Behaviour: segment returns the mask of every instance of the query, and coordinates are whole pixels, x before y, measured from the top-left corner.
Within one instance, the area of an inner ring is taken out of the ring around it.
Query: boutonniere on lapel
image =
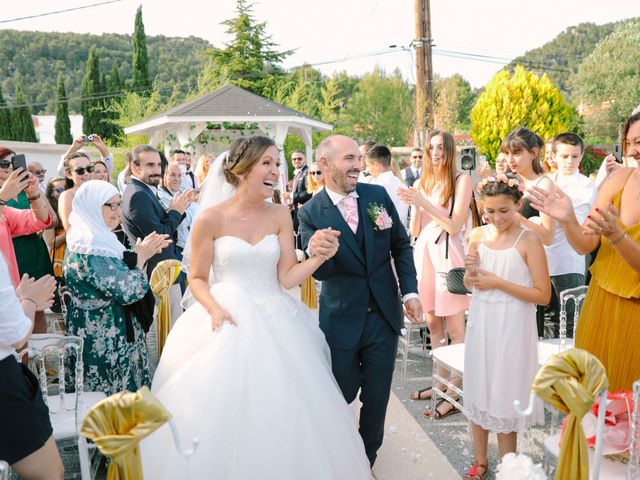
[[[377,203],[371,203],[368,207],[367,211],[373,223],[375,230],[379,231],[388,229],[392,227],[393,221],[385,207]]]

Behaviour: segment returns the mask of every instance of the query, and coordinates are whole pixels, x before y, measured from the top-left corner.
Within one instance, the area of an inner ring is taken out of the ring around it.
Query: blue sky
[[[335,60],[339,61],[316,66],[327,75],[337,70],[345,70],[353,74],[361,74],[371,70],[377,64],[389,71],[399,67],[409,81],[414,79],[412,54],[400,48],[390,51],[389,45],[408,46],[414,37],[413,0],[254,0],[255,18],[267,22],[269,32],[282,49],[297,49],[284,65],[290,67],[306,63],[314,64]],[[640,15],[640,0],[540,0],[536,2],[513,0],[431,0],[433,36],[436,50],[463,52],[507,58],[513,58],[552,39],[568,26],[584,22],[605,23]],[[105,32],[132,33],[135,9],[142,4],[146,32],[151,35],[184,36],[194,35],[205,38],[218,47],[226,39],[221,21],[233,16],[235,0],[192,0],[168,1],[121,0],[112,3],[78,11],[13,22],[0,23],[1,28],[48,31],[68,31],[99,34]],[[445,77],[459,72],[477,88],[485,84],[502,65],[494,63],[460,59],[436,54],[434,58],[434,71]],[[3,2],[0,21],[46,12],[96,3],[104,0],[23,0],[19,2]],[[388,52],[378,55],[347,59],[355,55]]]

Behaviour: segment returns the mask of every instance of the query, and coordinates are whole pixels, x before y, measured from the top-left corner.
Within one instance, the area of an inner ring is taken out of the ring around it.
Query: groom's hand
[[[318,255],[330,258],[336,253],[339,246],[339,242],[338,237],[340,236],[340,232],[329,228],[315,231],[309,242],[308,250],[310,255]]]
[[[420,323],[424,322],[422,306],[418,298],[411,298],[405,302],[404,306],[406,315],[412,323]]]

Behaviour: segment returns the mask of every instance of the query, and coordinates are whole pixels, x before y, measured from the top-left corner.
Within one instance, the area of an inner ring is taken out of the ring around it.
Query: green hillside
[[[571,97],[571,87],[569,81],[571,75],[575,73],[582,60],[590,54],[599,42],[610,34],[621,22],[599,25],[588,23],[583,23],[575,26],[569,27],[549,42],[540,47],[527,52],[522,56],[515,59],[508,67],[512,71],[516,64],[521,64],[527,68],[535,71],[539,74],[546,73],[560,90],[569,98]]]
[[[121,78],[129,82],[131,77],[132,43],[130,35],[110,34],[98,35],[50,32],[27,32],[12,30],[0,30],[0,81],[6,102],[12,104],[15,90],[14,81],[19,74],[23,90],[35,114],[53,114],[55,110],[56,77],[59,72],[64,75],[67,94],[70,99],[71,113],[79,111],[79,100],[86,63],[90,47],[94,45],[100,49],[100,73],[109,76],[114,65],[118,67]],[[160,36],[147,36],[150,74],[165,101],[172,97],[177,102],[185,97],[190,88],[195,89],[198,75],[205,61],[203,53],[213,46],[207,41],[197,37],[179,38]]]

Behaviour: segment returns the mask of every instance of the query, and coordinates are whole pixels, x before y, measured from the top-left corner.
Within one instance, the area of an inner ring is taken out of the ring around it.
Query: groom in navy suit
[[[333,373],[347,402],[351,403],[361,389],[360,433],[372,467],[383,439],[385,415],[389,398],[398,340],[403,324],[403,304],[410,321],[422,322],[422,310],[417,293],[416,273],[409,239],[392,201],[383,187],[356,182],[361,169],[360,154],[357,143],[349,137],[334,135],[322,141],[317,147],[316,162],[324,174],[325,188],[305,204],[298,212],[300,234],[304,248],[310,255],[329,253],[334,243],[339,242],[338,252],[315,272],[314,277],[322,282],[319,311],[320,326],[331,349]],[[397,276],[397,280],[390,263],[393,259]],[[381,216],[369,212],[376,207]],[[322,231],[328,227],[334,231]]]

